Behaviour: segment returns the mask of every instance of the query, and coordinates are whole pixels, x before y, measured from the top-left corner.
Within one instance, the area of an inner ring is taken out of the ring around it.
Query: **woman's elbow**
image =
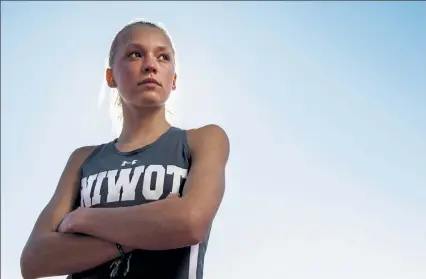
[[[21,263],[21,274],[23,279],[35,279],[37,278],[27,266],[23,266]]]
[[[21,274],[23,279],[33,279],[37,278],[37,276],[34,269],[34,259],[32,253],[26,249],[25,248],[21,255],[20,262]]]
[[[37,241],[31,238],[24,248],[21,254],[20,261],[20,265],[22,278],[27,279],[33,279],[37,278],[44,277],[44,274],[40,273],[45,265],[41,265],[40,262],[41,255],[39,250]]]
[[[192,218],[189,218],[188,231],[189,244],[191,245],[195,245],[205,241],[208,235],[210,228],[210,222],[208,222],[201,216],[194,215]]]

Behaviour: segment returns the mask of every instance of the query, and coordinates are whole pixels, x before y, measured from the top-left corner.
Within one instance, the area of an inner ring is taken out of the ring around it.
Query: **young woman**
[[[109,67],[106,71],[107,86],[118,89],[123,115],[123,128],[118,138],[108,143],[78,148],[71,154],[52,198],[40,215],[22,253],[21,260],[22,276],[26,279],[62,275],[75,279],[135,278],[140,279],[201,279],[203,275],[203,265],[211,225],[222,200],[225,187],[225,169],[229,153],[229,142],[226,133],[218,125],[208,125],[197,129],[185,130],[171,126],[165,119],[165,104],[172,90],[176,89],[175,52],[173,45],[166,31],[157,25],[147,22],[135,22],[124,27],[115,37],[110,50]]]

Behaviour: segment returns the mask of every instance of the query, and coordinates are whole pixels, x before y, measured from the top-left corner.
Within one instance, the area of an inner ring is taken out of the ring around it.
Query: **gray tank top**
[[[81,192],[76,202],[76,206],[87,207],[121,207],[138,205],[164,199],[171,193],[182,193],[184,184],[191,164],[191,158],[188,147],[186,131],[172,126],[167,132],[151,144],[130,152],[120,152],[115,146],[116,140],[99,146],[94,150],[81,167]],[[194,246],[177,249],[162,251],[135,250],[128,254],[117,275],[113,279],[202,279],[204,258],[206,252],[208,239],[206,241]],[[92,269],[72,275],[72,279],[110,279],[112,260]],[[129,264],[129,272],[124,277],[123,272]]]

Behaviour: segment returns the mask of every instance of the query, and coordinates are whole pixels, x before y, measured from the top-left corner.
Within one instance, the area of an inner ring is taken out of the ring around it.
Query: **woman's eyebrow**
[[[132,42],[129,43],[125,45],[125,49],[132,47],[136,47],[144,49],[146,49],[147,48],[143,45],[138,43]],[[158,45],[160,46],[155,47],[155,51],[166,51],[170,52],[171,50],[172,49],[168,46],[162,45]]]
[[[167,46],[157,46],[155,49],[158,51],[171,51],[171,48]]]

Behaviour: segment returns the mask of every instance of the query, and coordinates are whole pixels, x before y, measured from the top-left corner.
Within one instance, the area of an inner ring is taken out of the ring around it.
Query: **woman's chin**
[[[165,102],[165,96],[159,92],[157,91],[144,91],[140,96],[138,103],[142,106],[162,106]]]
[[[156,90],[145,90],[142,92],[138,92],[125,101],[125,103],[129,104],[130,106],[139,107],[137,108],[152,107],[162,107],[166,103],[168,96],[165,95],[164,92],[159,92]]]
[[[160,98],[144,98],[141,100],[139,100],[138,105],[140,107],[160,107],[164,106],[165,102],[165,100],[163,100]]]

